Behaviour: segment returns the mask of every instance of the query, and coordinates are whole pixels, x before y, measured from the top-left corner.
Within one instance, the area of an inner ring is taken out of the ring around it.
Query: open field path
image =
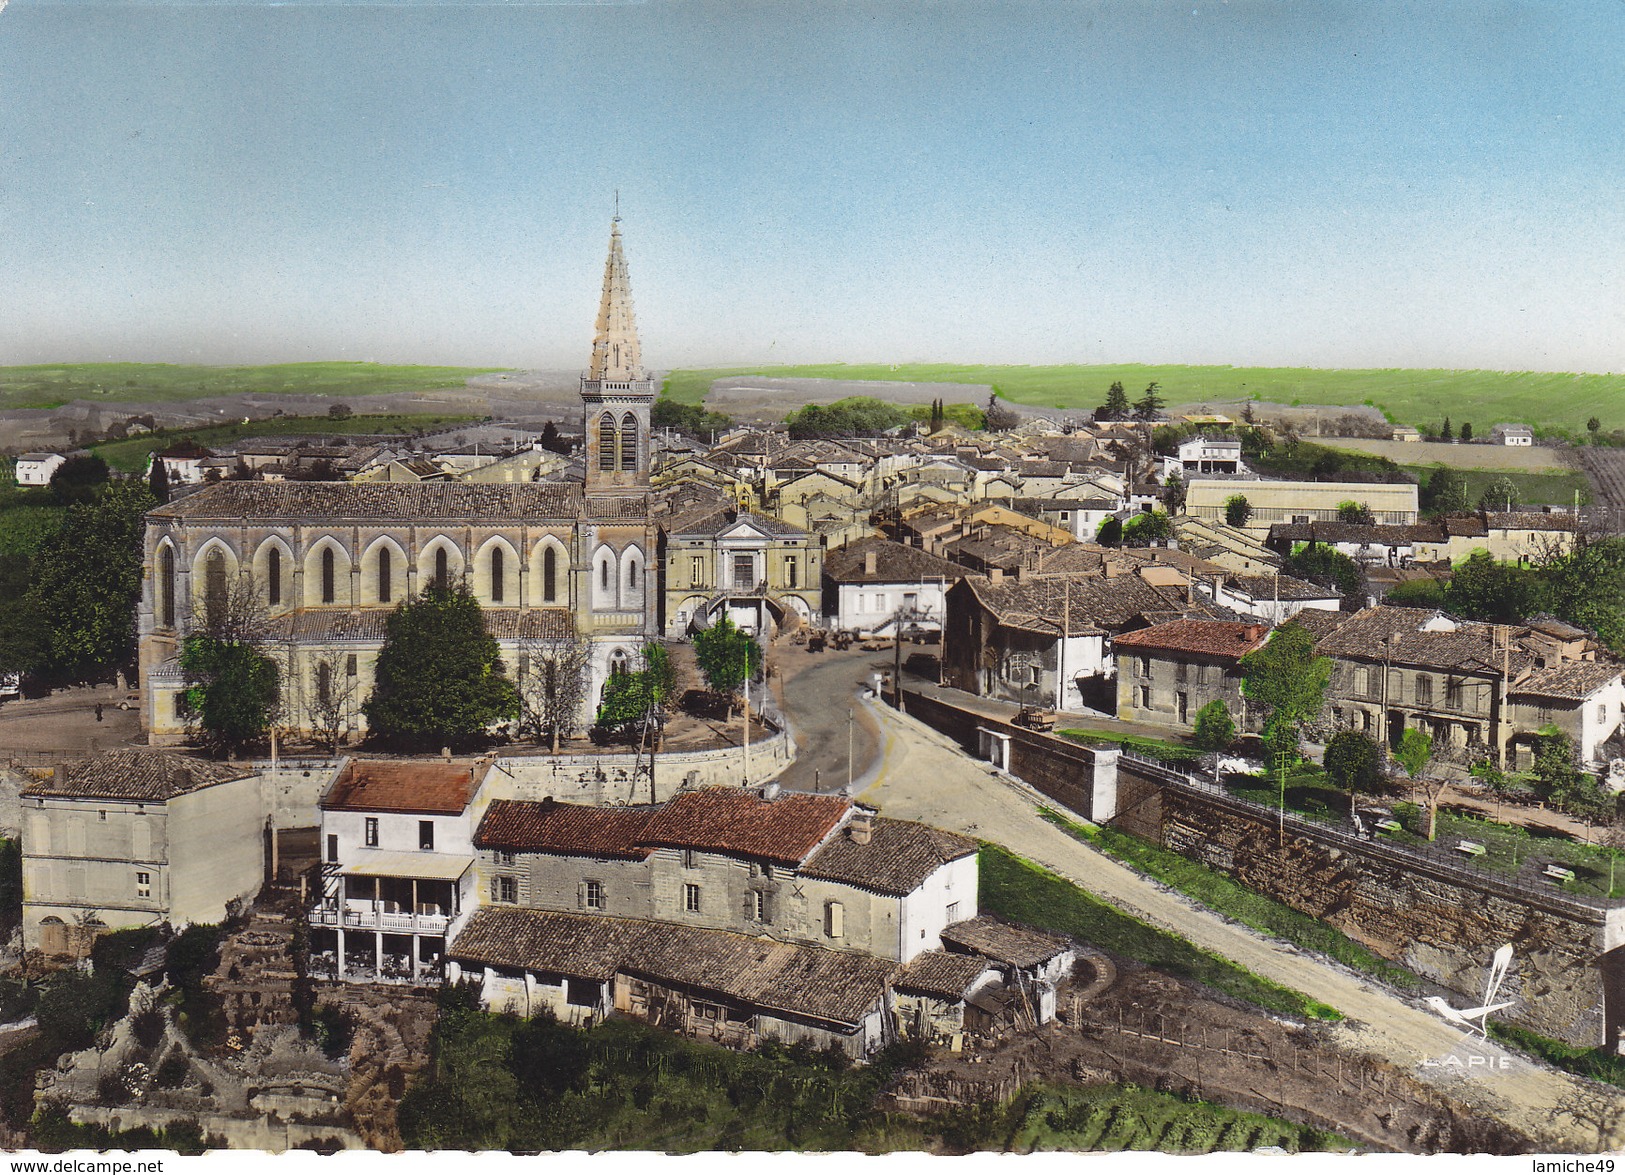
[[[892,817],[922,821],[995,842],[1048,869],[1133,916],[1170,931],[1261,976],[1337,1007],[1349,1020],[1328,1029],[1339,1046],[1377,1055],[1434,1083],[1476,1111],[1519,1129],[1554,1152],[1593,1152],[1625,1148],[1625,1091],[1591,1083],[1514,1056],[1508,1071],[1473,1070],[1470,1078],[1453,1069],[1424,1067],[1423,1060],[1478,1054],[1505,1055],[1493,1045],[1471,1043],[1432,1013],[1340,965],[1252,931],[1164,887],[1059,830],[1038,815],[1045,798],[964,754],[954,742],[910,718],[870,706],[881,731],[881,761],[875,782],[860,797]]]

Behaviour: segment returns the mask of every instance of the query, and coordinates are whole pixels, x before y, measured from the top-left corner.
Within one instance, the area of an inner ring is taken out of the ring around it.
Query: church
[[[282,665],[283,722],[309,731],[317,711],[340,712],[339,729],[359,736],[388,617],[401,602],[431,584],[465,585],[479,602],[511,675],[525,672],[527,643],[578,633],[590,650],[587,710],[594,709],[609,674],[633,665],[643,642],[655,638],[659,595],[650,504],[650,413],[659,388],[643,367],[618,216],[612,229],[590,363],[579,384],[584,416],[585,472],[581,483],[477,484],[451,481],[414,484],[226,481],[208,485],[149,512],[145,523],[143,589],[138,618],[143,727],[151,744],[176,743],[186,736],[185,679],[178,662],[180,646],[210,601],[252,598],[269,623],[270,653]]]

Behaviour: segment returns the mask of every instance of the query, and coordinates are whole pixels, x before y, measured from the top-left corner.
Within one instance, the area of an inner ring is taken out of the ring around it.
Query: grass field
[[[1524,447],[1474,443],[1460,444],[1421,441],[1411,443],[1351,437],[1310,438],[1328,447],[1356,451],[1386,458],[1398,464],[1409,466],[1449,465],[1454,468],[1522,472],[1563,472],[1573,467],[1565,458],[1567,451],[1543,446]]]
[[[1519,489],[1521,504],[1573,506],[1578,491],[1580,505],[1587,505],[1592,497],[1587,477],[1579,471],[1536,473],[1508,470],[1460,469],[1466,483],[1468,502],[1474,506],[1492,483],[1504,477],[1510,479]],[[1420,483],[1425,483],[1439,466],[1423,466],[1403,465],[1402,469],[1416,477]]]
[[[1445,415],[1484,423],[1517,422],[1582,430],[1588,417],[1599,416],[1606,430],[1625,425],[1625,375],[1522,373],[1428,369],[1329,369],[1162,365],[985,366],[936,364],[830,364],[677,370],[666,379],[665,394],[684,403],[701,403],[713,380],[737,374],[792,378],[958,382],[990,385],[1007,400],[1035,406],[1090,409],[1101,404],[1111,383],[1120,379],[1133,400],[1153,380],[1170,406],[1254,400],[1292,405],[1374,405],[1396,422],[1421,426],[1439,421]]]
[[[128,472],[138,472],[145,468],[150,453],[167,447],[179,439],[190,438],[206,448],[249,437],[292,435],[314,435],[323,436],[395,434],[408,435],[420,430],[429,431],[482,419],[475,416],[390,414],[352,417],[342,422],[325,417],[280,417],[252,422],[195,429],[167,430],[97,445],[92,448],[112,469]]]
[[[197,366],[126,363],[45,365],[0,367],[0,408],[51,408],[75,399],[106,399],[111,402],[171,402],[238,394],[291,394],[348,397],[462,386],[470,376],[507,369],[417,366],[335,362],[255,366]]]

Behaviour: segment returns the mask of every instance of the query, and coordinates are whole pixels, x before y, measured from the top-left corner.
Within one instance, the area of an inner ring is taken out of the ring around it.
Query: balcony
[[[427,935],[445,935],[452,917],[446,915],[399,913],[350,908],[341,910],[319,905],[309,910],[309,920],[312,927],[327,927],[354,930]]]

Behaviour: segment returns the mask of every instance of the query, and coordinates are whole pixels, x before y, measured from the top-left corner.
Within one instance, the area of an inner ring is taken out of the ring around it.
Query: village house
[[[66,462],[66,457],[61,454],[44,452],[30,452],[22,455],[16,459],[14,473],[18,485],[28,487],[41,487],[48,486],[54,473]]]
[[[211,452],[189,439],[183,439],[150,456],[144,471],[143,477],[150,477],[154,465],[161,461],[171,485],[199,485],[205,480],[205,466],[215,457]]]
[[[173,927],[222,921],[234,904],[257,894],[267,867],[266,835],[268,806],[260,775],[244,766],[207,761],[165,751],[117,751],[94,758],[60,764],[50,778],[30,783],[20,794],[23,826],[23,933],[25,946],[53,955],[85,955],[97,933],[168,923]]]
[[[657,549],[663,573],[660,628],[669,639],[680,639],[692,632],[710,627],[725,616],[746,633],[761,634],[794,628],[822,614],[819,544],[803,529],[778,520],[741,512],[715,500],[659,519]]]
[[[1176,476],[1186,477],[1199,473],[1216,473],[1237,474],[1247,471],[1242,461],[1241,442],[1235,438],[1200,435],[1179,442],[1175,456],[1163,459],[1163,477]]]
[[[1337,591],[1285,575],[1232,575],[1195,581],[1195,589],[1213,603],[1246,617],[1262,621],[1271,626],[1280,624],[1308,608],[1336,611],[1341,609],[1341,596]]]
[[[1239,729],[1247,728],[1247,708],[1241,688],[1240,658],[1264,645],[1270,630],[1266,624],[1180,618],[1121,635],[1114,642],[1117,690],[1117,716],[1126,721],[1140,721],[1191,729],[1200,710],[1215,701],[1223,702]]]
[[[1491,431],[1491,442],[1502,446],[1525,447],[1533,447],[1534,439],[1533,429],[1525,425],[1504,423],[1495,425]]]
[[[896,635],[900,616],[903,629],[941,634],[948,585],[964,577],[965,568],[924,551],[877,537],[869,537],[829,551],[824,555],[822,596],[831,626],[865,635]]]

